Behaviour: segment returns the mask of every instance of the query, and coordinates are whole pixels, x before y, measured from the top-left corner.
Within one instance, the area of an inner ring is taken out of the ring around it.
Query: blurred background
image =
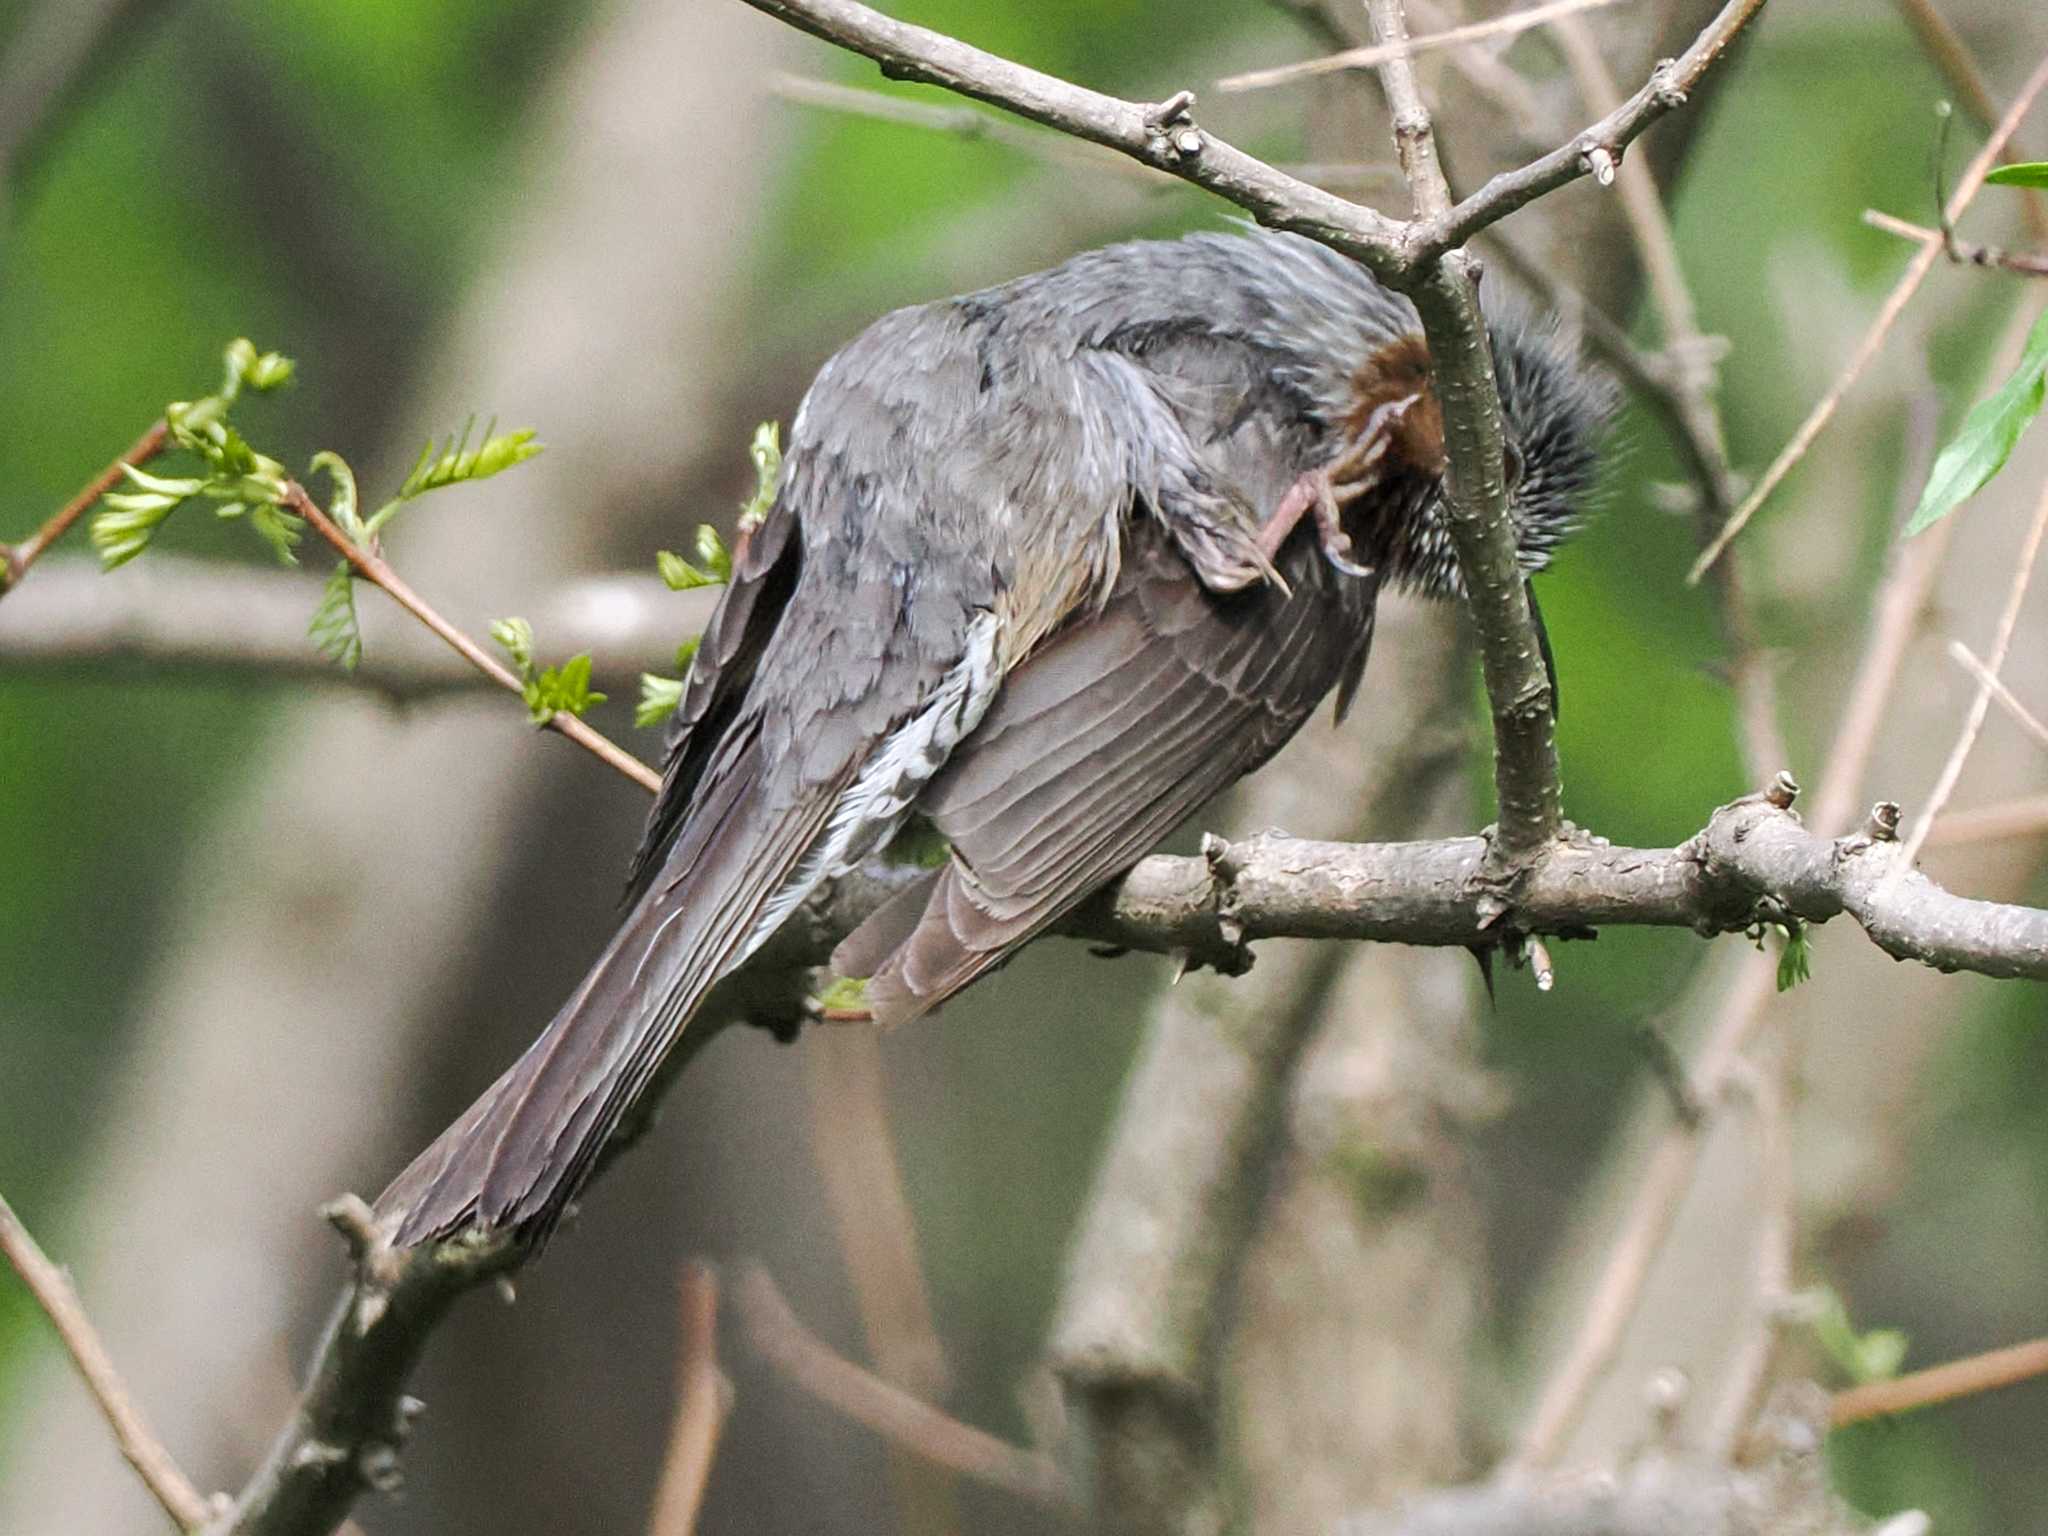
[[[996,282],[1113,238],[1218,226],[1220,204],[1044,139],[971,137],[818,105],[780,77],[879,87],[875,71],[729,1],[15,0],[0,11],[0,539],[22,539],[174,399],[214,387],[221,345],[240,334],[299,359],[295,388],[238,413],[257,443],[295,466],[331,447],[380,487],[471,413],[537,429],[549,452],[514,475],[415,508],[392,541],[399,569],[472,634],[592,572],[641,570],[748,494],[753,424],[789,417],[816,366],[882,309]],[[392,702],[346,687],[23,657],[0,630],[0,1190],[64,1262],[165,1438],[202,1487],[238,1487],[281,1416],[344,1259],[314,1207],[344,1188],[372,1195],[543,1023],[607,935],[642,797],[493,695]],[[1282,1117],[1232,1295],[1221,1390],[1242,1494],[1259,1530],[1310,1530],[1353,1503],[1481,1472],[1517,1431],[1668,1110],[1645,1074],[1647,1027],[1686,1050],[1729,989],[1744,941],[1619,930],[1561,948],[1554,992],[1507,972],[1491,1008],[1466,957],[1269,944],[1248,979],[1196,979],[1159,1001],[1167,967],[1050,941],[943,1013],[881,1042],[882,1079],[939,1342],[911,1383],[962,1418],[1021,1442],[1067,1249],[1148,1029],[1165,1061],[1192,1013],[1293,1021]],[[373,1533],[643,1529],[672,1405],[677,1273],[690,1256],[762,1261],[809,1325],[855,1359],[871,1354],[821,1170],[820,1045],[736,1029],[716,1042],[507,1307],[472,1297],[435,1339],[416,1390],[429,1404],[399,1500],[366,1499],[357,1519]],[[1817,937],[1814,981],[1765,1005],[1793,1083],[1799,1284],[1833,1285],[1859,1326],[1904,1329],[1914,1366],[2048,1333],[2048,1042],[2037,988],[1897,968],[1841,923]],[[1719,393],[1736,470],[1760,470],[1844,363],[1911,251],[1860,222],[1865,206],[1932,223],[1937,101],[1956,94],[1885,0],[1809,0],[1768,11],[1702,101],[1649,138],[1705,333],[1728,339]],[[1617,842],[1668,846],[1748,789],[1719,629],[1668,486],[1683,475],[1662,426],[1633,405],[1620,420],[1597,515],[1540,589],[1559,661],[1567,814]],[[1814,452],[1738,545],[1792,768],[1813,789],[1894,540],[1937,438],[1980,393],[2025,295],[2015,279],[1940,268]],[[1368,75],[1222,94],[1217,77],[1328,51],[1332,28],[1301,3],[902,0],[892,12],[1134,100],[1197,88],[1205,127],[1393,211],[1406,211]],[[1491,816],[1482,700],[1453,615],[1397,610],[1348,727],[1322,721],[1208,827],[1348,835],[1473,830]],[[1060,1520],[1009,1495],[914,1474],[728,1336],[735,1400],[700,1528],[710,1531],[1048,1531]],[[1709,1387],[1742,1336],[1758,1206],[1754,1150],[1730,1114],[1572,1454],[1597,1463],[1643,1434],[1642,1381],[1672,1361]],[[1945,1536],[2048,1528],[2039,1384],[1833,1437],[1837,1486],[1871,1512],[1922,1505]],[[20,1288],[0,1283],[0,1533],[16,1536],[150,1529],[150,1510]],[[2040,433],[1959,520],[1857,798],[1923,802],[1967,702],[1946,639],[1984,650],[2048,456]],[[1592,118],[1555,39],[1541,32],[1427,69],[1452,174],[1465,189]],[[1613,195],[1584,182],[1509,221],[1518,253],[1647,345],[1659,337]],[[2048,46],[2048,13],[1998,0],[1941,0],[2001,103]],[[1712,12],[1685,0],[1631,0],[1584,23],[1626,91]],[[2013,837],[1930,849],[1929,871],[1968,893],[2042,900],[2037,840]],[[2040,788],[2039,751],[1996,712],[1953,803],[1969,810]],[[188,513],[159,542],[167,554],[260,565],[253,540]],[[2048,700],[2047,612],[2028,607],[2006,677],[2023,699]],[[1990,191],[1965,231],[2025,245],[2016,196]],[[595,722],[647,757],[622,670]],[[1415,10],[1417,32],[1494,12],[1454,3]],[[1423,1199],[1389,1202],[1387,1168],[1415,1170]],[[81,529],[27,584],[88,555]],[[1949,175],[1981,137],[1959,113]],[[1834,1369],[1792,1340],[1790,1369]]]

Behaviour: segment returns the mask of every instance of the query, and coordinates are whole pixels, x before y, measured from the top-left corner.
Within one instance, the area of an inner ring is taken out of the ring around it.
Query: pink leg
[[[1342,573],[1356,577],[1371,575],[1370,570],[1350,560],[1351,541],[1342,528],[1337,484],[1332,473],[1334,466],[1304,472],[1291,486],[1258,533],[1258,546],[1268,561],[1276,560],[1280,549],[1305,514],[1313,512],[1321,550],[1331,565]],[[1343,488],[1348,501],[1364,487],[1347,483]]]

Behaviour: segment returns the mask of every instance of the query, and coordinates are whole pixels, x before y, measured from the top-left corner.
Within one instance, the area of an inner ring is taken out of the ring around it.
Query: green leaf
[[[199,477],[170,478],[157,476],[127,463],[121,463],[120,468],[127,481],[145,491],[182,500],[198,494],[207,488],[207,480]]]
[[[267,501],[252,506],[250,514],[250,526],[272,549],[283,564],[296,566],[298,562],[294,549],[303,537],[304,524],[300,518]]]
[[[2048,391],[2048,311],[2032,326],[2019,367],[1998,391],[1972,408],[1955,437],[1942,449],[1917,507],[1905,529],[1905,536],[1917,534],[1941,519],[1984,485],[2004,466],[2021,434],[2041,410]]]
[[[1859,1384],[1889,1379],[1897,1374],[1908,1349],[1908,1336],[1896,1329],[1879,1329],[1859,1334],[1853,1326],[1838,1295],[1825,1286],[1802,1294],[1802,1299],[1812,1310],[1812,1325],[1816,1341],[1852,1381]]]
[[[685,687],[684,680],[644,672],[640,677],[640,694],[635,713],[635,726],[649,728],[665,724],[680,705]]]
[[[542,670],[532,681],[527,697],[530,711],[536,724],[545,724],[557,713],[567,713],[579,717],[592,707],[605,701],[607,695],[589,688],[593,660],[587,652],[571,658],[560,667]]]
[[[690,564],[681,557],[667,550],[657,551],[657,567],[662,580],[672,591],[682,591],[717,584],[718,578]]]
[[[2039,188],[2048,188],[2048,162],[2022,162],[2000,166],[1990,171],[1985,178],[1988,183]]]
[[[370,535],[360,516],[357,483],[351,467],[335,452],[324,450],[315,454],[309,463],[312,471],[326,471],[334,488],[328,510],[331,517],[356,544],[361,545],[368,543]]]
[[[1782,993],[1811,978],[1811,946],[1810,935],[1806,925],[1802,923],[1785,931],[1785,939],[1777,970],[1777,990]]]
[[[437,454],[431,441],[400,488],[397,500],[404,501],[450,485],[488,478],[537,455],[543,449],[530,428],[504,434],[494,434],[494,424],[486,427],[484,439],[474,450],[468,446],[474,423],[473,417],[458,439],[451,436]]]
[[[103,569],[111,570],[138,556],[147,547],[157,528],[183,499],[155,493],[132,495],[109,495],[102,498],[102,506],[113,508],[96,514],[90,526],[89,539],[99,553]]]
[[[325,584],[321,600],[309,624],[308,633],[319,652],[350,672],[358,666],[362,653],[362,643],[353,593],[353,572],[347,560],[339,561]]]
[[[758,425],[750,446],[750,454],[756,470],[757,482],[754,494],[741,508],[738,527],[742,533],[750,532],[762,522],[772,507],[782,468],[782,456],[779,438],[779,423],[768,421]]]
[[[714,583],[721,584],[729,582],[731,575],[731,554],[715,528],[708,524],[699,524],[695,538],[695,553],[702,568]]]
[[[828,1015],[861,1016],[870,1014],[865,979],[840,977],[834,979],[818,993],[815,1000],[820,1011]]]
[[[494,621],[489,627],[490,638],[508,653],[516,670],[523,675],[530,673],[533,667],[534,634],[530,623],[522,618],[511,617]]]
[[[686,679],[690,674],[695,657],[700,649],[702,635],[689,637],[679,645],[676,654],[676,666],[679,673]]]

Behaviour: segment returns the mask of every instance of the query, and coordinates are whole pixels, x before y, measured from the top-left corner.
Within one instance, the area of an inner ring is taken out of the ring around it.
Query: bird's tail
[[[711,989],[742,960],[797,891],[792,883],[816,829],[812,816],[763,814],[761,780],[742,771],[709,791],[706,817],[691,817],[669,864],[684,873],[649,884],[585,979],[530,1048],[458,1119],[409,1165],[379,1198],[376,1209],[401,1247],[468,1229],[515,1233],[527,1242],[543,1242],[592,1171],[597,1158]]]

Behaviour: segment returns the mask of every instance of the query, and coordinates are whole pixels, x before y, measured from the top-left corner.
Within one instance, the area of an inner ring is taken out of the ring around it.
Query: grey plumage
[[[1414,310],[1346,259],[1291,235],[1212,234],[1106,248],[1000,287],[886,315],[824,365],[795,418],[776,505],[741,549],[669,737],[666,779],[631,876],[631,908],[618,934],[539,1041],[380,1198],[403,1243],[475,1225],[544,1237],[695,1008],[814,887],[884,845],[913,810],[930,819],[954,849],[947,865],[848,937],[835,961],[869,982],[877,1019],[896,1023],[942,1002],[1142,855],[1175,824],[1279,748],[1333,689],[1346,704],[1365,661],[1380,578],[1447,593],[1457,581],[1441,509]],[[1607,395],[1556,337],[1518,322],[1495,330],[1497,368],[1522,479],[1516,505],[1525,563],[1540,568],[1589,481]],[[1330,465],[1367,429],[1386,437],[1342,526],[1375,576],[1342,575],[1307,530],[1265,552],[1259,531],[1296,482]],[[1360,426],[1378,391],[1397,403]]]

